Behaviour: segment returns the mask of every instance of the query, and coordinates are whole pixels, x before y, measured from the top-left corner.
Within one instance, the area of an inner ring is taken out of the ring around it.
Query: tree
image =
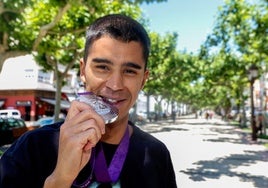
[[[234,99],[235,105],[239,107],[243,104],[244,100],[243,91],[248,85],[247,73],[248,67],[252,64],[259,66],[263,61],[267,62],[267,46],[267,20],[268,16],[267,1],[256,1],[252,2],[245,0],[228,0],[224,6],[219,9],[219,13],[212,34],[208,35],[206,42],[202,46],[200,50],[199,58],[206,62],[204,76],[206,83],[211,88],[215,88],[224,87],[225,94],[225,100]],[[229,101],[224,104],[231,104]],[[224,96],[219,95],[223,99]]]
[[[118,1],[114,0],[107,3],[107,0],[94,1],[88,0],[71,1],[71,0],[62,1],[52,0],[47,1],[43,0],[16,0],[15,3],[5,0],[0,4],[1,22],[5,23],[0,29],[1,36],[0,51],[1,56],[0,61],[1,68],[5,59],[33,52],[38,63],[46,70],[53,70],[56,77],[56,94],[55,117],[58,118],[60,107],[61,89],[68,71],[78,63],[82,53],[84,40],[84,33],[87,26],[98,17],[111,13],[120,13],[130,15],[138,19],[142,14],[137,4],[144,2],[148,3],[156,1],[154,0],[140,0],[134,1],[130,0]],[[58,68],[63,65],[65,68],[63,72]],[[163,0],[155,0],[158,2],[165,1]]]
[[[23,32],[24,28],[25,20],[23,16],[23,13],[27,7],[31,6],[31,1],[25,0],[19,0],[15,2],[6,0],[2,0],[0,3],[0,59],[0,72],[1,72],[4,61],[9,58],[27,54],[31,53],[33,38],[28,36],[31,30]],[[25,33],[25,36],[22,34]]]
[[[152,48],[148,66],[150,71],[150,76],[148,81],[145,87],[145,91],[147,95],[154,96],[159,105],[164,98],[173,107],[175,106],[171,104],[180,103],[195,105],[197,109],[199,107],[198,102],[200,103],[201,93],[197,93],[193,86],[196,81],[197,83],[202,74],[201,67],[202,67],[201,63],[196,56],[192,54],[188,54],[185,52],[178,52],[176,49],[178,35],[175,33],[167,33],[163,36],[156,33],[151,33],[150,37],[152,42]],[[159,108],[156,109],[160,110]]]
[[[170,83],[170,79],[173,79],[174,66],[170,69],[167,67],[170,67],[170,64],[174,63],[177,55],[176,49],[177,33],[171,33],[173,34],[168,33],[162,36],[154,32],[150,32],[151,44],[151,53],[149,58],[148,67],[150,71],[150,75],[147,83],[145,86],[144,90],[147,96],[154,96],[159,106],[164,98],[168,99],[171,95],[170,88],[173,87]],[[157,114],[160,114],[162,111],[162,109],[157,107],[156,109]]]

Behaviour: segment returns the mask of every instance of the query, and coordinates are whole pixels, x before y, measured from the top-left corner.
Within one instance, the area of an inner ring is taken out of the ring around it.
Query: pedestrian
[[[109,101],[118,109],[118,118],[113,122],[105,125],[104,119],[99,115],[87,104],[75,99],[71,104],[64,122],[50,125],[28,132],[18,139],[3,155],[0,162],[0,187],[5,188],[16,187],[43,188],[56,187],[88,187],[157,188],[171,188],[176,187],[175,175],[169,151],[165,145],[154,137],[140,129],[128,120],[128,112],[135,102],[148,77],[147,61],[149,55],[150,41],[147,33],[141,24],[129,17],[115,14],[116,15],[108,15],[98,19],[87,29],[84,56],[80,61],[80,78],[85,84],[85,90]]]
[[[258,116],[258,120],[256,124],[257,130],[257,135],[259,132],[259,136],[260,135],[264,134],[262,133],[263,125],[263,120],[264,118],[262,113],[261,112]]]
[[[206,121],[207,120],[209,119],[209,111],[206,111],[205,114]]]

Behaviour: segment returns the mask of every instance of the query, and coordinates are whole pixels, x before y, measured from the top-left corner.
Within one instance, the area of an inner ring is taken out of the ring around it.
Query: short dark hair
[[[96,20],[93,24],[89,26],[86,32],[86,42],[84,52],[84,61],[86,62],[87,59],[90,52],[89,50],[93,43],[95,41],[106,35],[110,37],[121,41],[126,42],[136,41],[141,43],[143,50],[143,55],[145,62],[145,68],[147,67],[147,63],[149,55],[150,47],[150,40],[148,35],[146,31],[142,25],[138,22],[130,17],[124,15],[116,14],[111,14],[113,15],[108,15],[100,18]]]

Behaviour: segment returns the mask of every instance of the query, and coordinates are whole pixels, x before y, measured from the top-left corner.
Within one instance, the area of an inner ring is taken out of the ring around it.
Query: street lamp
[[[250,93],[251,109],[251,122],[252,136],[252,140],[255,141],[257,140],[257,134],[256,119],[254,111],[254,100],[253,96],[254,86],[253,87],[256,78],[258,77],[258,67],[254,64],[252,64],[249,68],[248,72],[248,76],[250,83]]]

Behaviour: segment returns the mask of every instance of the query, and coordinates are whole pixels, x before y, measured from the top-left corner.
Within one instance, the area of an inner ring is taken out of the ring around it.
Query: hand
[[[89,161],[91,154],[92,148],[97,144],[101,137],[105,132],[105,124],[101,116],[100,116],[88,105],[82,102],[74,101],[71,104],[71,105],[64,124],[60,127],[59,145],[58,158],[56,167],[54,171],[51,176],[46,180],[52,180],[56,182],[70,187],[74,180],[82,169]]]

